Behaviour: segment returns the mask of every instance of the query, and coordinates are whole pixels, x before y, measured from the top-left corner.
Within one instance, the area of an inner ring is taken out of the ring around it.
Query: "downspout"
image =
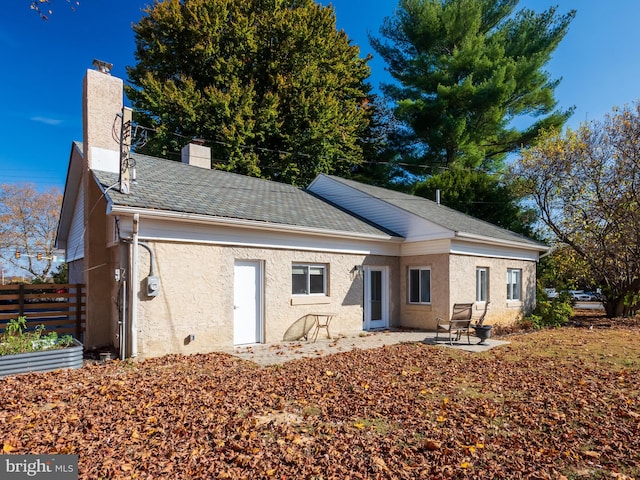
[[[137,326],[138,292],[136,291],[138,283],[138,243],[139,221],[139,214],[135,213],[133,217],[132,253],[131,266],[131,284],[132,292],[130,301],[131,305],[130,325],[131,329],[130,342],[131,340],[131,357],[134,358],[138,355],[137,334],[138,327]]]
[[[128,305],[127,307],[127,290],[128,286],[126,280],[122,279],[122,317],[120,329],[120,358],[123,362],[126,357],[126,335],[127,321],[126,323]]]

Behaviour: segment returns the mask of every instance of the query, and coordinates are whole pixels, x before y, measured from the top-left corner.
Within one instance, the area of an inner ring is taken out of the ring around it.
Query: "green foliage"
[[[557,243],[566,246],[564,256],[568,271],[574,271],[580,283],[600,286],[606,295],[605,308],[609,316],[632,315],[640,306],[633,298],[640,290],[640,203],[638,195],[640,188],[640,156],[637,151],[640,137],[640,101],[615,112],[603,120],[584,124],[576,131],[569,130],[563,134],[553,131],[545,132],[538,145],[522,152],[521,158],[512,167],[513,176],[519,178],[521,188],[533,200],[540,216]]]
[[[415,194],[430,199],[435,199],[436,190],[440,190],[442,204],[454,209],[483,220],[518,233],[529,236],[535,235],[532,226],[536,218],[535,212],[520,206],[521,197],[511,183],[503,182],[499,176],[461,168],[452,168],[440,174],[435,175],[420,183],[415,188]]]
[[[557,328],[567,323],[573,315],[573,300],[567,292],[563,292],[555,298],[548,298],[548,297],[538,281],[537,292],[536,307],[533,313],[524,320],[530,322],[535,329],[548,328]]]
[[[63,263],[58,265],[57,269],[52,275],[54,283],[61,284],[68,284],[68,263]]]
[[[541,129],[562,126],[572,112],[555,110],[554,91],[559,82],[550,78],[544,67],[566,32],[576,12],[558,16],[555,7],[538,14],[526,9],[514,12],[519,0],[400,0],[395,16],[386,19],[380,31],[383,38],[372,38],[372,45],[387,63],[389,71],[398,84],[383,85],[383,92],[396,104],[395,115],[401,123],[396,140],[398,151],[406,161],[448,167],[454,164],[491,170],[499,168],[507,153],[532,143]],[[520,125],[528,121],[531,125],[521,131],[513,125],[516,119]]]
[[[44,325],[37,326],[35,330],[31,332],[26,331],[26,317],[21,316],[16,319],[13,319],[8,322],[4,332],[0,337],[0,355],[6,355],[46,350],[54,348],[62,348],[67,347],[73,344],[73,338],[69,335],[58,337],[57,332],[50,332],[46,335]]]
[[[344,31],[336,31],[334,10],[309,0],[163,0],[149,6],[140,22],[134,26],[137,64],[127,69],[131,85],[126,88],[139,124],[155,128],[155,133],[141,152],[163,156],[174,155],[192,137],[204,138],[212,149],[213,164],[216,168],[304,186],[320,172],[348,176],[363,159],[363,151],[371,134],[369,126],[374,110],[369,97],[370,86],[364,82],[369,75],[368,59],[359,58],[359,48],[351,44]]]

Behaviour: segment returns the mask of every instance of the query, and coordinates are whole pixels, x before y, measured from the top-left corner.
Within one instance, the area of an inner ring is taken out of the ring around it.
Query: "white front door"
[[[364,330],[386,328],[389,326],[389,281],[388,268],[384,266],[368,266],[364,265]]]
[[[240,345],[257,343],[262,342],[262,263],[258,261],[236,261],[234,268],[234,345]]]

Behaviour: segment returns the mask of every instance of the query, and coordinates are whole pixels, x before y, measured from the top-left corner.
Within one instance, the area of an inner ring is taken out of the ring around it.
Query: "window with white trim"
[[[408,289],[409,293],[409,303],[418,304],[427,304],[431,303],[431,269],[423,267],[409,267]]]
[[[507,269],[507,300],[521,300],[522,280],[522,269]]]
[[[477,267],[476,270],[476,302],[486,302],[488,298],[489,269],[485,267]]]
[[[326,275],[327,269],[326,265],[316,264],[294,264],[292,267],[292,295],[327,295],[327,277]]]

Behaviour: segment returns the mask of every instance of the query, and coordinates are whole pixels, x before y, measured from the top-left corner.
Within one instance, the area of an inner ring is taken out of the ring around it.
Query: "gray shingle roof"
[[[329,176],[333,179],[359,191],[409,212],[421,218],[439,225],[452,231],[502,240],[522,243],[540,247],[547,247],[544,244],[530,238],[515,233],[492,224],[470,216],[419,196],[411,195],[379,187],[369,185],[333,176]]]
[[[205,215],[215,217],[249,220],[277,225],[282,225],[342,232],[346,234],[390,236],[394,234],[354,216],[304,190],[290,185],[217,170],[209,170],[172,161],[138,154],[134,154],[137,173],[137,185],[132,185],[130,195],[124,195],[113,188],[105,193],[114,205]],[[117,183],[118,174],[94,170],[95,176],[105,189]]]

